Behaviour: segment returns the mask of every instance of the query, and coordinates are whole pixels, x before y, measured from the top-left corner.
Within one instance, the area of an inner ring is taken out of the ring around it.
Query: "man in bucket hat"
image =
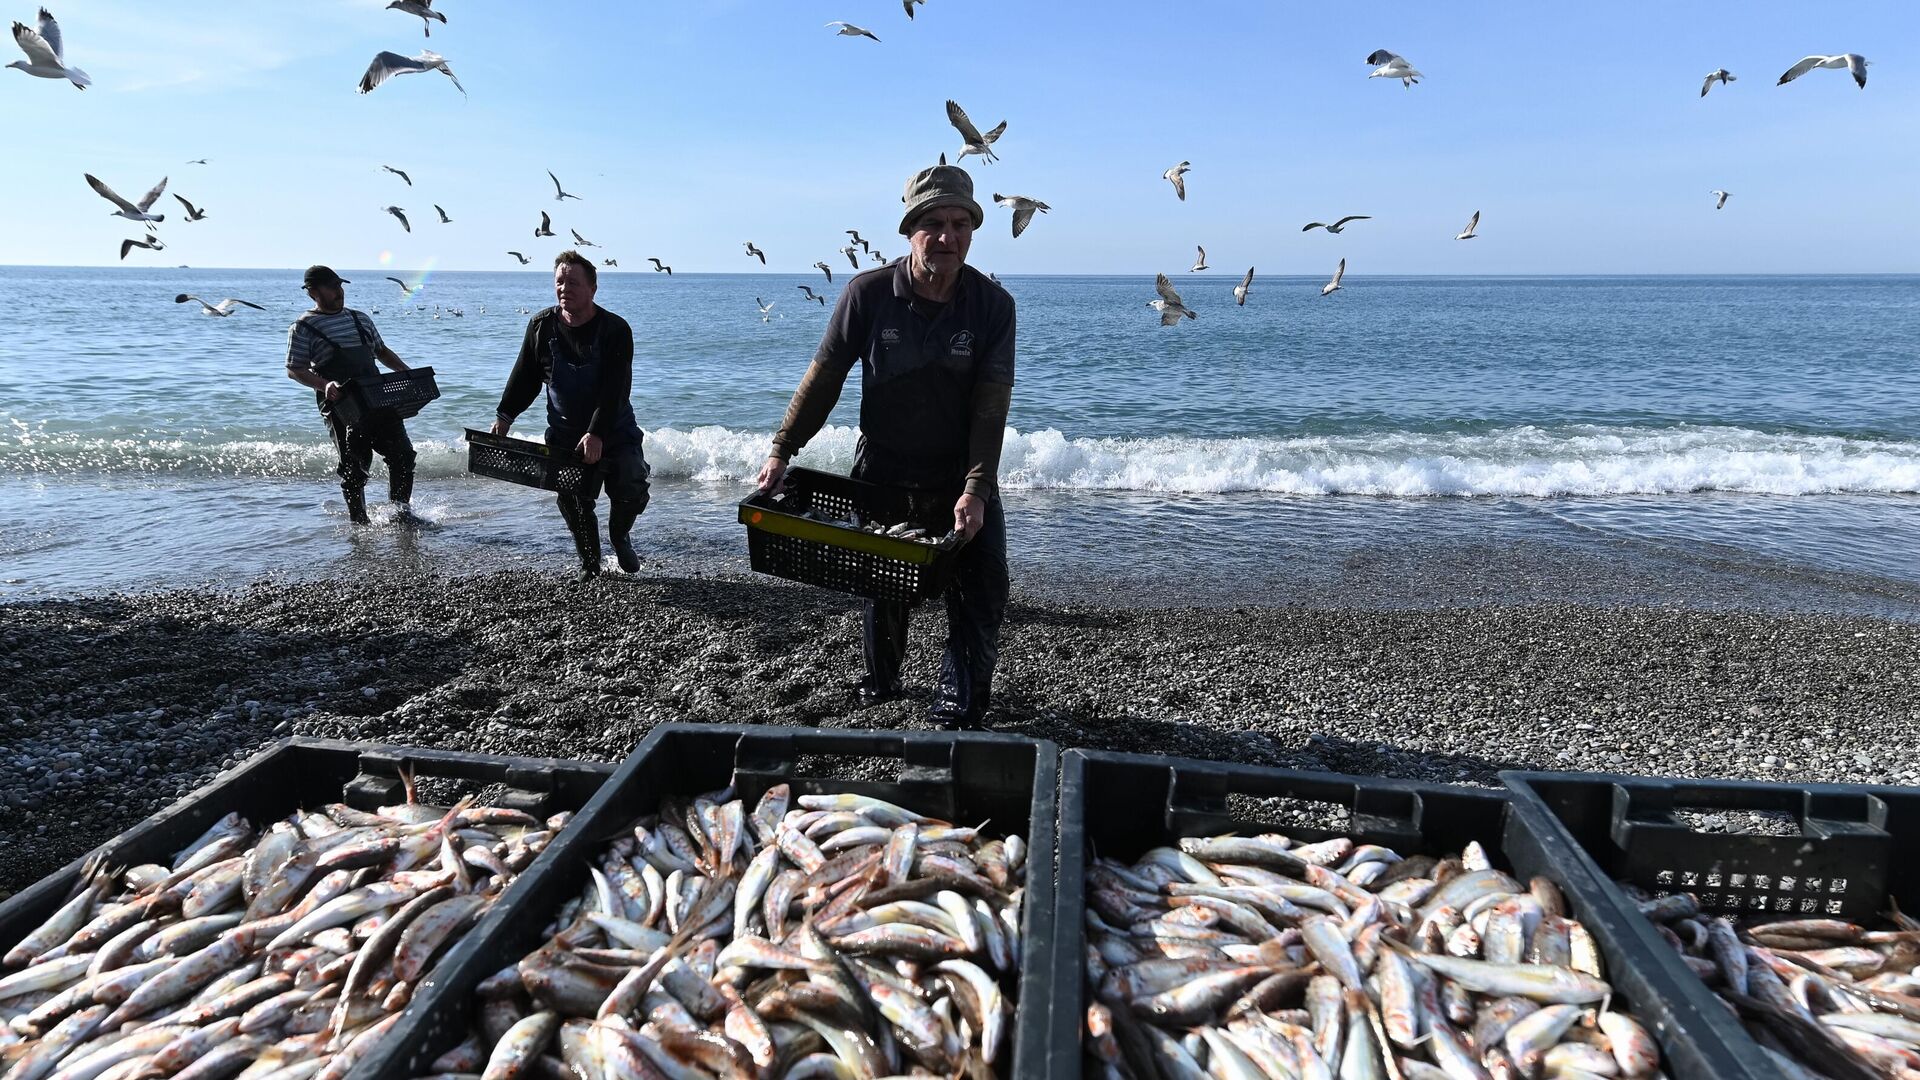
[[[855,362],[861,364],[860,434],[853,477],[915,490],[917,503],[932,508],[923,525],[951,528],[968,541],[959,551],[952,584],[945,595],[949,633],[929,719],[944,727],[978,727],[988,707],[1001,627],[1009,591],[1004,517],[997,490],[997,471],[1015,371],[1015,304],[1008,292],[966,263],[971,240],[984,217],[968,173],[943,163],[918,172],[907,183],[899,232],[908,238],[912,254],[855,276],[839,295],[829,327],[790,405],[757,481],[762,490],[777,489],[791,459],[824,425]],[[900,602],[868,603],[863,630],[866,672],[857,692],[863,705],[887,700],[900,694],[899,672],[906,645],[908,606]]]
[[[333,411],[345,381],[377,374],[376,360],[397,372],[409,368],[384,342],[374,324],[363,312],[345,307],[344,279],[328,266],[314,264],[305,271],[302,286],[315,305],[289,328],[288,377],[315,390],[317,403],[339,456],[337,470],[349,518],[355,524],[368,524],[364,488],[375,451],[386,461],[390,496],[396,523],[414,523],[410,507],[416,455],[401,418],[390,409],[374,409],[350,427]]]

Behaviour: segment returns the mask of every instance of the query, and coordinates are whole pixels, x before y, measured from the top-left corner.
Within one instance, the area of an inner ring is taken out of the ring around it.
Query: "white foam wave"
[[[1920,492],[1920,442],[1769,432],[1729,426],[1522,426],[1482,432],[1427,433],[1399,431],[1246,438],[1072,438],[1053,428],[1023,433],[1008,428],[1002,462],[1002,485],[1010,489],[1195,493],[1261,492],[1312,495],[1553,497],[1722,491],[1777,495]],[[318,441],[199,441],[189,438],[108,438],[17,431],[0,435],[0,473],[47,475],[95,473],[165,473],[287,477],[331,475],[335,459],[330,446]],[[645,449],[658,479],[732,483],[753,477],[765,458],[768,434],[714,426],[649,430]],[[830,427],[818,435],[797,463],[843,473],[852,464],[857,434],[852,428]],[[465,445],[459,438],[429,439],[416,435],[420,474],[429,478],[465,473]]]

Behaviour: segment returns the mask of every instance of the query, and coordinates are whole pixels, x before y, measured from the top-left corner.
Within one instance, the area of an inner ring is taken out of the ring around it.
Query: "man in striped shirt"
[[[387,465],[390,501],[395,505],[395,521],[413,521],[410,505],[416,455],[401,418],[390,409],[372,409],[355,424],[348,425],[333,410],[347,380],[377,374],[376,360],[397,372],[409,368],[384,342],[374,324],[363,312],[345,307],[343,285],[349,283],[330,268],[318,264],[307,269],[302,284],[315,305],[289,328],[288,377],[311,388],[339,457],[337,470],[350,519],[357,524],[367,524],[364,489],[374,453],[379,453]]]

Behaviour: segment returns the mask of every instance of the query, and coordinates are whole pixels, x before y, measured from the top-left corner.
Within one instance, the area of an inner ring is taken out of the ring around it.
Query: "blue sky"
[[[996,190],[1038,197],[1055,208],[1014,241],[1006,210],[991,206],[972,261],[1002,273],[1181,273],[1201,243],[1217,268],[1259,265],[1263,274],[1324,274],[1343,256],[1354,273],[1920,272],[1920,3],[1693,3],[1524,4],[1074,3],[927,0],[910,23],[896,0],[704,0],[683,4],[439,0],[449,20],[424,41],[419,21],[371,0],[260,4],[55,0],[70,62],[93,75],[89,91],[0,69],[0,106],[15,149],[0,166],[10,219],[0,263],[114,264],[120,239],[138,233],[82,182],[89,171],[132,198],[161,177],[211,215],[189,226],[166,197],[168,251],[129,256],[148,265],[287,267],[316,262],[401,269],[512,269],[508,248],[547,262],[562,244],[530,236],[543,208],[635,269],[656,254],[683,271],[750,272],[742,240],[764,247],[775,271],[806,272],[857,228],[890,256],[905,250],[894,230],[905,176],[960,146],[942,107],[953,96],[982,127],[1009,120],[996,165],[967,159],[982,198]],[[397,79],[362,98],[352,88],[374,52],[430,46],[447,57],[472,97],[431,73]],[[1828,70],[1778,88],[1776,77],[1803,54],[1854,51],[1874,61],[1866,91]],[[1429,77],[1413,89],[1366,77],[1365,55],[1382,46],[1403,54]],[[1340,236],[1299,232],[1305,222],[1353,212],[1376,215]],[[1180,159],[1194,163],[1184,204],[1159,175]],[[837,37],[822,24],[840,18],[871,28],[883,41]],[[1740,79],[1699,99],[1701,76],[1724,65]],[[1473,210],[1484,211],[1480,240],[1452,241]],[[548,167],[586,202],[553,202]],[[379,209],[391,203],[410,211],[412,235]],[[31,21],[33,3],[15,0],[3,16]],[[385,162],[411,172],[414,188],[377,168]],[[1725,211],[1713,211],[1712,188],[1734,192]]]

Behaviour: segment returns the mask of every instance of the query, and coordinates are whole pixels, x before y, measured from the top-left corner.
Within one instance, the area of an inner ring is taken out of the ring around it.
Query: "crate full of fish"
[[[1641,778],[1585,774],[1507,773],[1516,809],[1552,857],[1592,868],[1583,888],[1595,903],[1611,903],[1631,915],[1631,929],[1711,1021],[1707,1034],[1723,1044],[1729,1076],[1860,1079],[1920,1069],[1920,926],[1905,905],[1920,907],[1920,862],[1911,857],[1920,838],[1920,789]]]
[[[343,386],[341,396],[333,405],[335,413],[348,425],[358,425],[373,413],[389,409],[399,418],[409,418],[418,414],[426,405],[440,396],[432,367],[417,367],[401,371],[383,372],[348,380]]]
[[[488,918],[485,955],[450,975],[388,1075],[764,1077],[880,1077],[920,1072],[969,1077],[1043,1076],[1050,963],[1055,751],[1047,742],[993,734],[843,731],[725,725],[663,725],[646,738],[543,862],[544,874]]]
[[[877,484],[803,468],[788,469],[781,492],[754,494],[739,504],[739,521],[747,526],[751,569],[778,577],[876,599],[914,603],[939,597],[946,589],[961,540],[951,529],[953,499],[929,493]]]
[[[545,443],[468,428],[465,432],[468,449],[468,470],[470,474],[563,493],[597,495],[602,479],[600,466],[586,464],[576,450],[549,447]]]
[[[7,1080],[130,1080],[166,1076],[197,1080],[273,1075],[283,1080],[371,1075],[364,1067],[410,1011],[424,1005],[437,972],[474,947],[473,928],[497,905],[612,772],[608,765],[290,739],[262,753],[0,905],[0,1063]]]
[[[1618,912],[1567,891],[1557,868],[1512,846],[1514,826],[1503,791],[1073,749],[1063,755],[1050,1077],[1205,1077],[1576,1077],[1716,1076],[1654,987],[1634,977],[1640,958],[1619,934]]]

